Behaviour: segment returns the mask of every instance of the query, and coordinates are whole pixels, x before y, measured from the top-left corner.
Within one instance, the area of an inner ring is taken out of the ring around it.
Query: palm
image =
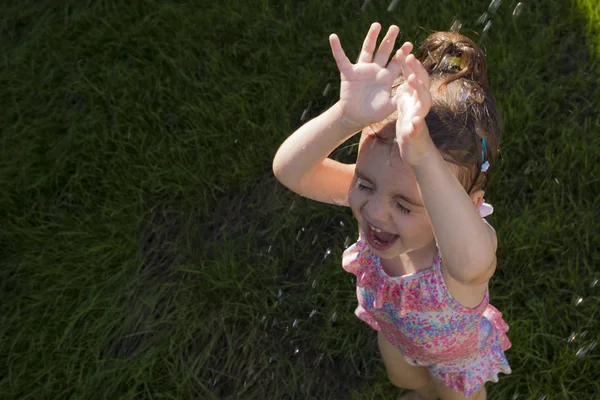
[[[392,84],[395,78],[388,70],[373,63],[361,63],[354,65],[351,70],[341,71],[340,103],[347,111],[353,120],[360,120],[369,123],[380,121],[389,115],[394,111],[394,105],[390,95]]]
[[[349,61],[342,48],[337,35],[330,35],[330,42],[333,54],[341,76],[340,100],[339,104],[346,117],[361,127],[380,121],[390,115],[395,110],[395,103],[391,96],[392,85],[395,79],[400,73],[400,58],[404,57],[412,50],[412,46],[409,42],[404,44],[395,57],[388,63],[399,29],[392,25],[380,45],[376,55],[374,53],[380,28],[380,24],[374,23],[371,27],[365,39],[358,61],[354,65]]]

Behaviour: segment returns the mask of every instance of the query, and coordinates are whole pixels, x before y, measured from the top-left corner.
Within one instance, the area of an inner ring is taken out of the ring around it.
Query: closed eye
[[[409,214],[411,211],[399,203],[395,201],[395,206],[401,213],[405,214]],[[357,181],[357,186],[358,190],[363,191],[368,191],[370,192],[374,190],[373,188],[366,186],[359,181]]]
[[[371,188],[366,186],[359,182],[357,184],[358,189],[361,191],[367,190],[370,191],[373,189]]]
[[[405,214],[409,214],[410,212],[410,210],[400,204],[401,203],[396,202],[395,204],[398,209],[399,209],[401,213]]]

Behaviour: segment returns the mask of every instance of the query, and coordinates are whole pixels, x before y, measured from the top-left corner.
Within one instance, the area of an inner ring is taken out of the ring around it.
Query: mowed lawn
[[[488,218],[499,234],[498,269],[490,285],[492,303],[504,313],[513,347],[506,353],[514,372],[487,386],[490,399],[600,400],[600,285],[595,284],[600,276],[600,4],[595,0],[494,1],[480,0],[366,1],[362,0],[162,1],[4,1],[0,6],[0,84],[0,399],[394,399],[399,392],[388,381],[377,351],[376,334],[352,314],[356,305],[354,277],[341,269],[341,253],[357,237],[357,227],[349,209],[311,202],[288,191],[273,178],[270,164],[279,145],[296,128],[334,103],[339,89],[339,75],[329,49],[328,34],[337,32],[350,58],[355,59],[371,21],[401,26],[401,40],[418,43],[430,33],[453,26],[479,43],[487,55],[490,81],[506,122],[499,159],[486,199],[496,212]],[[356,137],[332,155],[350,163],[356,158]]]

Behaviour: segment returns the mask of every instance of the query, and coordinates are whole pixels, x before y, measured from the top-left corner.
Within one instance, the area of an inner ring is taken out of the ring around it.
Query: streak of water
[[[521,14],[523,10],[524,5],[522,4],[524,3],[519,2],[516,6],[513,11],[513,16],[514,18],[518,18]]]
[[[349,236],[347,236],[344,243],[344,248],[346,249],[350,246],[351,240]]]
[[[500,6],[502,2],[502,0],[492,0],[489,5],[488,9],[491,13],[495,13],[498,9]]]
[[[484,24],[488,18],[488,14],[489,13],[485,12],[477,19],[477,24],[480,25]]]
[[[454,20],[452,25],[450,29],[450,31],[455,32],[459,32],[462,27],[462,22],[457,19],[455,20]]]
[[[388,13],[389,12],[393,11],[396,7],[398,2],[398,0],[392,0],[392,1],[389,5],[387,9]]]
[[[484,28],[483,29],[483,33],[487,33],[489,30],[492,24],[492,22],[490,19],[486,24]]]

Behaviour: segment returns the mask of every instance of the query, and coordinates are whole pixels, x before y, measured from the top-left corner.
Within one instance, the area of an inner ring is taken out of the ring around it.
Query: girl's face
[[[373,134],[366,136],[360,147],[354,176],[349,193],[349,203],[355,217],[373,252],[381,258],[386,259],[395,258],[402,254],[425,248],[435,243],[433,231],[430,220],[423,203],[414,172],[410,166],[401,160],[397,144],[389,145],[377,142]],[[386,129],[389,135],[390,128]]]

